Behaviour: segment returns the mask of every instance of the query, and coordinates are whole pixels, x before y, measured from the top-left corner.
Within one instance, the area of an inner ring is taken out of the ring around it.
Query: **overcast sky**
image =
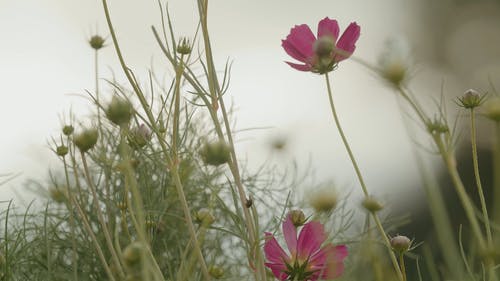
[[[405,0],[366,1],[360,0],[333,1],[329,0],[302,1],[287,0],[211,0],[209,8],[209,21],[217,68],[223,69],[226,59],[234,61],[230,90],[227,96],[237,108],[237,129],[256,127],[272,127],[268,129],[246,132],[238,136],[237,148],[240,156],[254,166],[270,156],[268,144],[274,136],[286,136],[289,141],[288,154],[275,156],[285,166],[295,158],[304,169],[310,161],[319,182],[332,179],[342,188],[359,190],[354,173],[331,118],[323,77],[309,73],[296,72],[282,61],[289,59],[280,46],[280,42],[295,24],[308,23],[314,31],[318,21],[326,16],[337,19],[342,30],[353,20],[361,26],[361,36],[357,44],[356,56],[374,63],[387,38],[420,32],[414,25],[417,17],[415,1]],[[1,198],[9,198],[13,195],[6,188],[23,189],[20,183],[29,178],[44,178],[57,160],[47,145],[50,138],[59,135],[62,116],[67,116],[70,109],[83,119],[90,105],[84,97],[86,89],[93,90],[93,53],[86,41],[95,31],[104,36],[109,35],[100,1],[52,0],[0,0],[0,77],[1,85],[0,120],[2,131],[0,142],[0,173],[24,173],[18,179],[2,187]],[[355,154],[365,175],[370,190],[384,190],[415,178],[415,165],[411,163],[411,144],[406,135],[396,101],[392,92],[359,64],[349,60],[342,63],[332,76],[332,84],[340,117]],[[126,60],[139,77],[146,78],[148,68],[163,59],[151,33],[151,25],[159,26],[160,18],[158,4],[156,0],[109,0],[111,13]],[[178,36],[193,36],[197,20],[195,1],[177,0],[169,2],[169,8]],[[112,68],[122,80],[113,48],[107,46],[101,54],[101,77],[110,78]],[[162,74],[170,70],[158,69]]]

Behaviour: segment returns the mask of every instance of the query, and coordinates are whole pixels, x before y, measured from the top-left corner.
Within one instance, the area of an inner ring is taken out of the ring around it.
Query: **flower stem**
[[[342,128],[334,105],[332,92],[330,83],[328,73],[325,73],[325,77],[330,105],[331,110],[335,123],[344,145],[348,153],[350,159],[354,168],[365,197],[368,197],[369,195],[368,191],[361,173],[351,149]],[[398,264],[396,257],[391,247],[390,242],[380,220],[378,216],[375,212],[372,212],[372,216],[376,224],[378,230],[380,234],[384,241],[385,246],[386,246],[391,260],[395,270],[398,276],[399,280],[403,280],[403,276]]]
[[[486,204],[482,187],[481,180],[479,172],[478,160],[477,149],[476,130],[475,121],[475,112],[473,107],[470,111],[471,133],[471,138],[472,154],[475,178],[481,205],[483,215],[483,219],[485,224],[487,238],[487,242],[490,247],[493,245],[492,235],[491,230],[489,218]]]
[[[495,125],[495,133],[493,145],[493,175],[494,179],[493,188],[493,221],[496,225],[500,225],[500,121],[496,121],[494,125]],[[495,235],[498,239],[498,241],[494,241],[500,243],[500,235]],[[500,234],[500,230],[496,231]]]
[[[400,268],[402,273],[403,279],[403,281],[406,281],[407,280],[405,266],[404,258],[404,254],[402,253],[400,253],[399,256],[399,260]]]

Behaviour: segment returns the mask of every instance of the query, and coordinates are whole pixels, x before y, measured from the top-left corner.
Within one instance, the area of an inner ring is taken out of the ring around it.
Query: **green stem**
[[[72,241],[72,251],[73,279],[74,281],[78,281],[78,257],[76,240],[75,227],[76,229],[73,207],[70,199],[67,203],[67,208],[69,212],[70,229]],[[62,157],[66,182],[66,193],[69,199],[71,194],[69,176],[66,160],[64,156]]]
[[[328,73],[325,73],[325,79],[326,81],[329,100],[331,110],[335,123],[344,145],[347,151],[352,164],[354,168],[365,197],[368,197],[369,195],[368,191],[361,173],[356,160],[353,154],[346,137],[341,126],[334,104],[332,92],[330,83]],[[398,276],[399,280],[403,280],[402,273],[398,265],[397,259],[393,251],[386,233],[377,214],[372,211],[372,216],[376,224],[378,230],[382,238],[387,249],[394,268]]]
[[[404,255],[405,254],[401,253],[399,255],[399,261],[400,267],[403,277],[403,281],[407,281],[405,265],[404,259]]]
[[[487,239],[488,246],[491,247],[493,244],[489,218],[483,190],[480,177],[479,170],[478,162],[477,147],[475,117],[475,112],[473,107],[470,111],[471,117],[470,116],[471,128],[471,138],[472,152],[474,171],[475,178],[479,196],[483,215],[483,219],[485,224]]]
[[[496,121],[494,125],[495,125],[495,134],[493,142],[493,174],[494,179],[493,188],[493,216],[492,214],[494,224],[498,227],[496,231],[497,235],[494,236],[498,239],[497,243],[500,243],[500,121]]]

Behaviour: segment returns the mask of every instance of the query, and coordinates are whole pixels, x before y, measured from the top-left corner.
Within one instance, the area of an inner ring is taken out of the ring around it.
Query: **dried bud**
[[[71,135],[74,131],[74,130],[73,126],[69,125],[65,125],[62,130],[63,134],[67,136]]]
[[[223,141],[215,141],[217,142],[207,143],[200,149],[200,154],[205,164],[217,166],[226,163],[230,160],[230,150],[228,145]]]
[[[400,235],[398,235],[390,239],[390,243],[393,250],[398,253],[404,253],[408,251],[410,249],[412,242],[408,237]]]
[[[74,144],[78,147],[81,152],[84,153],[94,147],[97,142],[98,137],[98,133],[97,129],[88,129],[77,135],[75,136],[73,140]]]
[[[332,188],[324,188],[321,190],[319,190],[312,193],[309,200],[310,205],[314,208],[316,212],[328,212],[332,211],[336,207],[338,200],[338,196],[336,191]]]
[[[141,243],[136,241],[130,244],[124,249],[122,254],[124,262],[127,267],[133,267],[139,263],[141,259],[141,255],[144,250],[144,246]]]
[[[483,106],[485,116],[490,119],[497,122],[500,122],[500,97],[496,96],[491,98],[486,101],[484,107]]]
[[[383,209],[383,205],[376,199],[372,196],[367,196],[363,199],[362,204],[362,206],[368,211],[372,213],[378,212],[379,211]]]
[[[115,124],[120,126],[128,124],[133,115],[133,108],[130,102],[127,100],[114,96],[111,101],[106,110],[106,117]]]
[[[94,49],[97,50],[102,49],[100,48],[104,47],[105,39],[98,35],[95,35],[91,37],[89,41],[90,46]]]
[[[208,226],[212,224],[215,220],[215,218],[211,211],[209,209],[205,208],[202,208],[198,210],[195,215],[196,220],[203,225]]]
[[[178,46],[176,51],[180,54],[185,55],[187,55],[191,53],[191,49],[190,40],[187,38],[182,38],[179,42]]]
[[[291,220],[295,227],[297,227],[301,226],[306,222],[306,218],[302,210],[291,210],[288,215],[289,215]]]
[[[130,130],[128,137],[127,135],[128,142],[130,146],[136,149],[144,147],[151,139],[151,132],[148,127],[144,124],[141,124],[141,125]]]
[[[65,157],[63,156],[67,155],[68,151],[68,147],[64,145],[63,145],[56,147],[56,154],[59,156]]]
[[[481,96],[476,90],[470,89],[465,92],[463,96],[458,98],[459,102],[459,106],[461,106],[467,109],[471,109],[480,106],[484,100],[485,95]]]
[[[221,279],[224,275],[224,271],[221,267],[213,265],[209,267],[209,272],[210,276],[216,279]]]

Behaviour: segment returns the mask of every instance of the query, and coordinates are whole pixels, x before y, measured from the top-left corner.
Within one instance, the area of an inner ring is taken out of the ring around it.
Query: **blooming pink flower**
[[[314,221],[304,224],[297,239],[297,229],[292,222],[290,214],[288,215],[282,226],[284,236],[289,252],[285,252],[271,233],[265,232],[266,240],[264,249],[267,261],[266,266],[271,269],[276,278],[282,281],[286,280],[313,281],[320,279],[331,279],[336,278],[342,275],[344,269],[343,260],[348,254],[347,247],[344,245],[335,246],[330,243],[322,246],[327,237],[322,224],[318,222]]]
[[[354,21],[350,24],[339,39],[339,27],[337,21],[326,17],[318,23],[317,39],[314,35],[308,25],[304,24],[293,27],[286,39],[282,40],[282,46],[289,55],[304,64],[298,64],[290,62],[285,62],[292,67],[301,71],[310,71],[322,74],[333,70],[337,63],[349,57],[354,51],[356,47],[355,44],[360,35],[360,27]]]

